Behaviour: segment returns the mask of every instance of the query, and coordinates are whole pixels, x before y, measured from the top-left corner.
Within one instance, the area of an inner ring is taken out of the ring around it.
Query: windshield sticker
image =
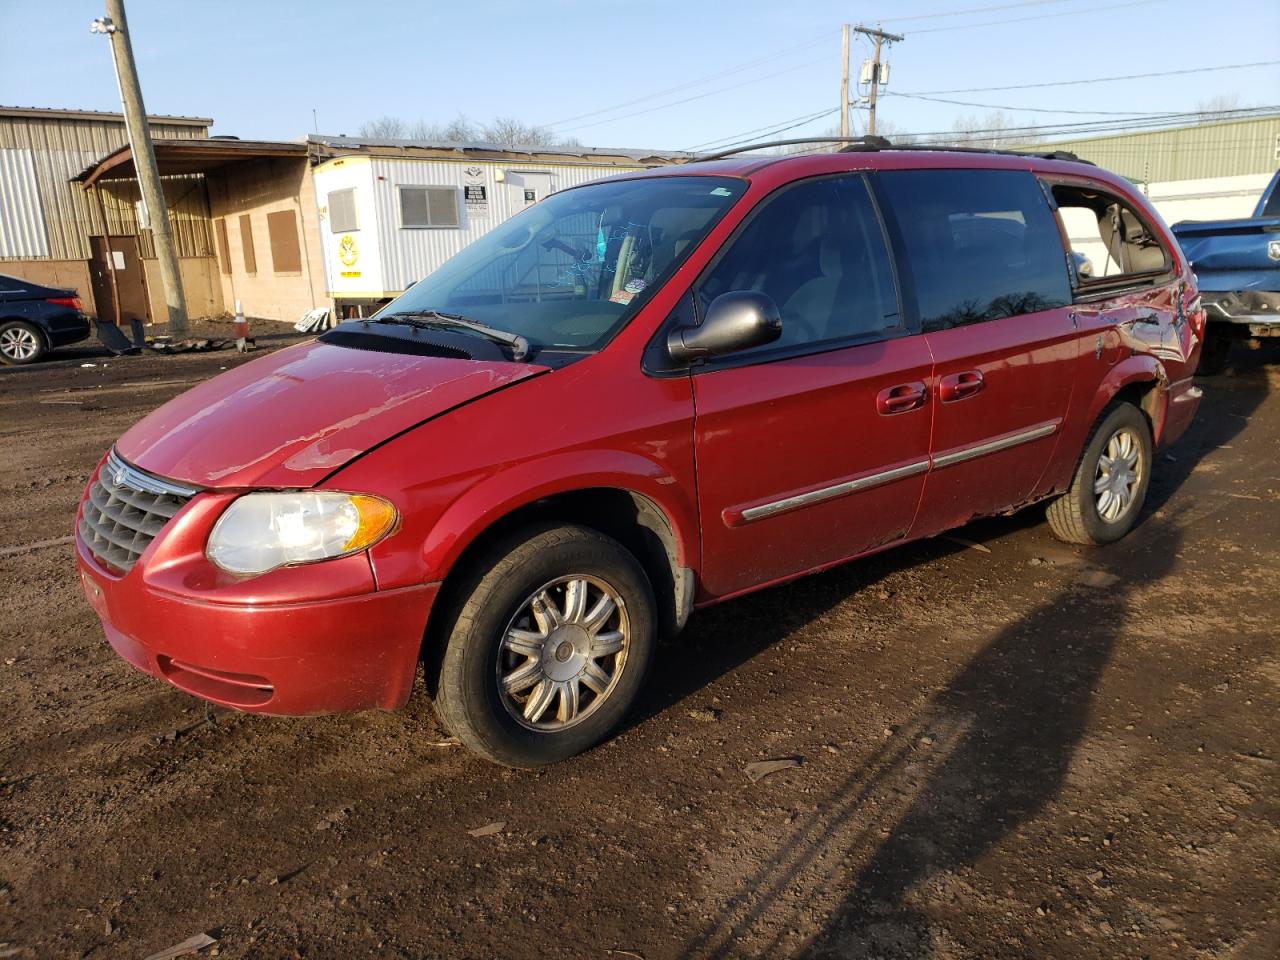
[[[629,303],[634,297],[636,293],[623,290],[614,294],[609,298],[611,302],[625,305]]]
[[[643,291],[647,285],[643,279],[637,278],[629,281],[624,287],[624,291],[631,294],[637,294]]]
[[[710,195],[723,197],[727,197],[731,195],[731,191],[724,187],[716,187],[710,191]]]

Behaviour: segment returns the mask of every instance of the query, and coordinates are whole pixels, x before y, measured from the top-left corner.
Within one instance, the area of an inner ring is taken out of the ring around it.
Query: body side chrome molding
[[[940,468],[963,462],[1046,437],[1056,432],[1062,422],[1059,418],[1028,429],[994,438],[974,445],[954,449],[932,457],[933,468]]]
[[[920,460],[883,471],[861,476],[829,486],[743,509],[729,509],[724,512],[724,519],[727,525],[736,526],[857,492],[926,472],[929,467],[929,460]]]
[[[975,445],[955,449],[929,459],[915,461],[886,470],[868,474],[821,488],[744,508],[730,508],[723,511],[722,518],[727,526],[734,527],[837,498],[926,472],[932,467],[936,469],[963,462],[1049,436],[1056,432],[1061,424],[1061,418],[1028,429],[994,438]]]

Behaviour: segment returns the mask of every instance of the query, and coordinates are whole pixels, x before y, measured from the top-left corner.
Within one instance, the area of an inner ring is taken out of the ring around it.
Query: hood
[[[546,368],[525,363],[477,361],[405,355],[348,348],[314,341],[273,353],[206,381],[155,410],[124,434],[115,446],[121,456],[150,473],[204,487],[309,487],[381,441],[513,382],[544,372]]]

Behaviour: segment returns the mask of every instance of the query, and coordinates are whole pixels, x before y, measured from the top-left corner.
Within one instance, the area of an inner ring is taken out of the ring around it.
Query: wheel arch
[[[35,332],[41,343],[43,350],[47,352],[53,349],[51,335],[43,324],[29,317],[20,315],[0,316],[0,326],[16,323],[29,328]]]
[[[1159,444],[1167,400],[1166,396],[1169,379],[1162,365],[1151,356],[1136,355],[1116,365],[1109,373],[1094,396],[1091,408],[1084,421],[1086,432],[1117,402],[1128,402],[1138,407],[1148,419],[1155,442]]]
[[[684,550],[684,545],[670,516],[654,499],[633,489],[614,486],[583,486],[545,495],[517,506],[494,518],[475,533],[454,557],[444,578],[444,590],[464,577],[477,557],[483,554],[491,544],[521,527],[539,523],[561,523],[585,526],[615,539],[637,558],[651,581],[661,614],[660,620],[664,634],[673,634],[683,627],[693,603],[693,575]]]

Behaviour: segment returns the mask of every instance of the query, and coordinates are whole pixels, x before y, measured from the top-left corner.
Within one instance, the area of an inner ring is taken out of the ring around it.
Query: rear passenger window
[[[1070,283],[1057,224],[1038,182],[1029,172],[987,170],[920,170],[883,172],[879,178],[901,233],[921,319],[925,332],[1062,307],[1071,301]]]
[[[1113,195],[1090,187],[1059,184],[1052,188],[1055,203],[1071,248],[1075,274],[1079,283],[1137,275],[1164,272],[1172,263],[1154,233],[1132,207]]]
[[[765,200],[697,289],[700,316],[716,297],[726,292],[752,290],[768,294],[778,306],[783,322],[782,337],[761,351],[868,336],[902,325],[894,277],[881,222],[862,176],[847,176],[800,182]]]

